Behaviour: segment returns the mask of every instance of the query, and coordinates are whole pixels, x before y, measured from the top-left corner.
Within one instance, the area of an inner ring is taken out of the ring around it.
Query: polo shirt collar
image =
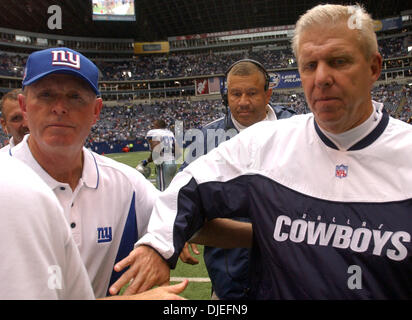
[[[27,141],[30,135],[26,134],[22,142],[11,150],[10,151],[11,156],[15,156],[30,166],[46,183],[49,187],[53,190],[58,187],[62,187],[62,182],[57,181],[46,172],[39,164],[32,154]],[[84,162],[83,166],[83,170],[81,179],[79,180],[79,184],[83,184],[87,187],[97,189],[99,182],[99,172],[96,160],[93,154],[87,149],[83,147]]]
[[[87,187],[97,189],[99,184],[99,171],[96,159],[92,152],[84,147],[83,148],[84,162],[82,176],[81,180],[83,181],[83,182]]]

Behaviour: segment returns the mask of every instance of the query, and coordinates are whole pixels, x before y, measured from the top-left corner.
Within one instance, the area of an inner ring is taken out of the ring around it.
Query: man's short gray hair
[[[315,6],[300,17],[296,24],[294,36],[292,40],[292,47],[294,55],[298,60],[299,43],[301,35],[307,30],[314,26],[321,26],[324,28],[328,28],[343,22],[347,24],[348,28],[358,30],[358,41],[361,49],[368,60],[374,53],[378,52],[377,38],[374,29],[374,22],[370,15],[366,12],[364,8],[359,5],[351,6],[328,4]]]

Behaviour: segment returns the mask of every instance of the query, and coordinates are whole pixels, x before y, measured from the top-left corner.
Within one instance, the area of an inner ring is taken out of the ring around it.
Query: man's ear
[[[102,98],[96,98],[95,103],[94,116],[93,126],[96,123],[99,118],[101,110],[102,110],[103,104]]]
[[[383,60],[381,55],[377,51],[371,58],[371,63],[370,67],[371,73],[371,77],[372,83],[373,83],[378,80],[381,74],[382,68],[382,62]]]
[[[23,94],[19,94],[18,97],[18,101],[21,109],[24,114],[26,111],[26,98]]]
[[[6,123],[5,119],[2,117],[0,117],[0,123],[4,132],[7,134],[8,134]]]
[[[269,88],[266,92],[266,104],[268,104],[272,95],[272,88]]]

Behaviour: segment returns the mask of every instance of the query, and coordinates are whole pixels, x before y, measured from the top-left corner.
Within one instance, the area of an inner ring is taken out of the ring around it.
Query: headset
[[[264,89],[266,92],[269,88],[270,80],[270,75],[261,63],[255,60],[251,59],[242,59],[235,62],[229,67],[225,73],[225,76],[221,90],[221,96],[224,104],[226,108],[226,111],[228,111],[228,94],[227,92],[228,90],[226,86],[227,78],[229,73],[235,65],[236,65],[243,62],[248,62],[252,63],[258,67],[264,75],[265,79],[265,84]],[[228,115],[228,112],[225,113]]]

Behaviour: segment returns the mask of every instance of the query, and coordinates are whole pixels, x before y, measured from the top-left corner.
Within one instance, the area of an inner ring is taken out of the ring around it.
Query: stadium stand
[[[197,128],[222,116],[224,111],[218,91],[203,95],[196,92],[198,81],[223,76],[224,72],[234,61],[245,58],[249,58],[261,61],[270,72],[297,71],[297,66],[290,47],[290,26],[285,26],[278,31],[269,33],[253,33],[242,36],[193,37],[169,38],[170,52],[153,55],[133,55],[133,39],[121,39],[87,38],[30,33],[10,29],[0,28],[0,96],[11,89],[20,87],[27,55],[32,51],[44,48],[37,39],[48,39],[47,46],[68,46],[81,51],[95,62],[100,71],[100,88],[105,105],[98,122],[87,140],[87,146],[98,152],[119,152],[127,143],[133,143],[136,150],[148,150],[144,137],[153,120],[159,117],[163,119],[173,128],[175,121],[183,121],[184,129]],[[390,114],[404,121],[410,121],[412,114],[412,22],[399,29],[378,32],[379,49],[384,59],[382,76],[372,93],[374,99],[383,103]],[[296,87],[287,89],[275,89],[270,103],[292,106],[298,114],[309,112],[301,88]],[[0,147],[8,143],[8,137],[1,131],[0,136]]]

